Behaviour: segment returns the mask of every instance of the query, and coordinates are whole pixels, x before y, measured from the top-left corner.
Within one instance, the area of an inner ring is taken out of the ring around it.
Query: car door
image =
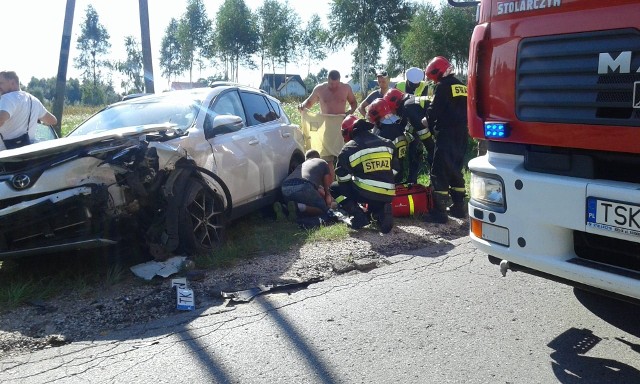
[[[217,135],[208,139],[212,146],[216,168],[216,173],[223,179],[230,191],[234,207],[245,204],[261,197],[265,191],[261,172],[262,154],[260,142],[253,127],[249,125],[237,89],[232,89],[222,93],[214,99],[210,108],[213,115],[232,115],[239,116],[244,122],[244,126],[237,130]]]
[[[265,192],[275,191],[279,189],[282,181],[287,176],[289,163],[292,152],[292,144],[294,140],[290,132],[284,132],[282,129],[283,123],[281,117],[281,110],[272,106],[264,95],[259,93],[245,90],[241,90],[240,94],[248,119],[261,143],[262,157],[262,170]]]

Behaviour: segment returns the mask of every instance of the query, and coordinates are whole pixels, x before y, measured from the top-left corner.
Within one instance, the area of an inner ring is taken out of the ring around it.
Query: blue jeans
[[[302,179],[285,180],[281,188],[283,196],[286,201],[292,201],[321,209],[324,213],[328,208],[324,199],[312,183]]]

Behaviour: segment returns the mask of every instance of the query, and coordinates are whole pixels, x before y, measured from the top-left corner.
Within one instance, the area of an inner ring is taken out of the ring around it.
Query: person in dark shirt
[[[367,118],[366,111],[368,106],[375,100],[383,97],[385,93],[389,90],[389,77],[387,71],[383,70],[379,70],[376,74],[377,81],[380,88],[369,93],[369,95],[359,104],[358,109],[361,114],[364,118]]]
[[[281,186],[282,195],[287,204],[287,208],[290,220],[296,218],[297,213],[307,216],[317,216],[325,214],[331,206],[333,201],[330,191],[330,188],[333,181],[332,174],[329,165],[325,160],[321,159],[318,151],[311,149],[306,152],[304,162],[295,168],[293,172],[284,180]],[[283,214],[281,204],[278,202],[274,204],[274,209],[278,218]]]

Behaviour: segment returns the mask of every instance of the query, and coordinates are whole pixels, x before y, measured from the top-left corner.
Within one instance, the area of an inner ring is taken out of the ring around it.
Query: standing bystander
[[[357,107],[357,102],[354,94],[350,86],[340,81],[340,73],[336,70],[331,70],[328,74],[328,81],[315,86],[311,94],[308,98],[297,106],[300,111],[313,107],[316,103],[320,103],[320,110],[322,114],[337,115],[350,115],[354,113]],[[323,156],[322,158],[327,161],[330,166],[333,175],[335,156]],[[335,131],[335,135],[340,139],[340,126],[330,128]],[[348,102],[350,108],[345,112],[345,107]]]
[[[366,115],[366,107],[370,105],[373,101],[379,98],[382,98],[389,89],[389,79],[387,71],[381,70],[376,73],[377,82],[380,88],[373,91],[359,104],[358,109],[362,116],[366,119],[369,119]]]
[[[35,139],[36,127],[38,121],[48,125],[53,125],[57,124],[57,120],[55,116],[48,112],[41,102],[34,96],[26,92],[20,90],[19,79],[15,71],[0,71],[0,94],[2,95],[0,99],[0,137],[5,149],[11,149],[20,147],[30,144]]]

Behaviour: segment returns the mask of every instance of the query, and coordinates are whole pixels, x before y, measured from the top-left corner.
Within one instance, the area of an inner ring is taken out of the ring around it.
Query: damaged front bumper
[[[99,185],[85,185],[21,201],[13,205],[9,205],[0,210],[0,260],[40,254],[99,247],[117,243],[117,238],[108,229],[106,211],[105,206],[109,200],[107,188]]]

